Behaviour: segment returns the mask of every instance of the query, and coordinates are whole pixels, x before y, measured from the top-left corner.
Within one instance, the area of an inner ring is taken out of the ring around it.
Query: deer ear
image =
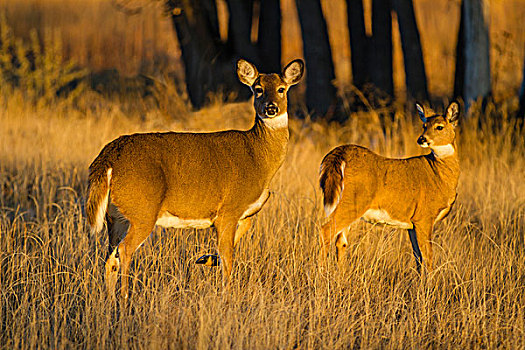
[[[446,110],[446,112],[445,116],[448,122],[455,126],[457,126],[459,117],[460,109],[459,105],[456,101],[452,101],[449,105]]]
[[[425,115],[424,109],[422,105],[418,103],[416,103],[416,108],[419,116],[423,123],[426,123],[427,121],[427,119]]]
[[[303,75],[304,71],[304,62],[300,59],[296,59],[288,64],[283,70],[282,74],[281,75],[286,84],[291,85],[297,84],[301,79]]]
[[[252,86],[259,75],[259,74],[255,66],[251,63],[243,59],[239,59],[237,62],[237,74],[241,82],[251,87]]]

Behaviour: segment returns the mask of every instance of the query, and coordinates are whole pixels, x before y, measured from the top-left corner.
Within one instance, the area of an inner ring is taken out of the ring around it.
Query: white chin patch
[[[283,128],[288,127],[288,113],[284,113],[274,117],[263,116],[259,116],[263,121],[265,125],[273,129]]]
[[[436,157],[441,158],[452,156],[455,152],[454,147],[450,144],[446,145],[438,146],[432,146],[431,148]]]
[[[423,143],[425,144],[420,144],[419,143],[420,147],[424,148],[428,148],[429,147],[428,143]]]

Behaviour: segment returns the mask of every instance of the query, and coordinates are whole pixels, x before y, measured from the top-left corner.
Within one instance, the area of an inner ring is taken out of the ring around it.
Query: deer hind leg
[[[108,294],[113,297],[115,296],[115,289],[120,267],[120,256],[117,247],[125,236],[129,228],[129,222],[118,210],[113,204],[110,204],[106,216],[106,220],[108,228],[108,238],[109,248],[108,255],[105,266],[106,273],[105,278]]]
[[[346,234],[348,231],[348,229],[344,229],[337,235],[336,240],[336,245],[337,261],[340,266],[343,264],[345,256],[346,249],[348,245]]]
[[[150,221],[146,223],[143,222],[135,224],[132,223],[129,231],[118,247],[118,253],[120,257],[121,275],[121,297],[126,300],[128,297],[129,268],[133,254],[147,238],[154,228],[155,221]]]
[[[321,247],[319,255],[319,262],[325,262],[329,251],[329,247],[334,238],[337,237],[336,244],[338,262],[341,262],[346,248],[348,244],[345,233],[343,231],[349,227],[360,215],[348,215],[348,213],[343,213],[339,210],[336,210],[330,217],[328,221],[322,226],[320,234],[320,243]]]
[[[120,256],[117,249],[113,249],[115,250],[111,253],[106,261],[105,268],[105,277],[107,292],[110,297],[114,299],[115,295],[116,283],[118,278],[118,274],[120,267]]]
[[[252,224],[252,217],[248,217],[244,219],[239,221],[237,227],[235,234],[234,242],[234,246],[235,248],[242,237],[250,228]]]

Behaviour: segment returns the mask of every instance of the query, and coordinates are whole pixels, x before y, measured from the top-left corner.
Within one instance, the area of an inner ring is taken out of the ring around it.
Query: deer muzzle
[[[418,138],[417,142],[420,146],[424,147],[428,147],[429,145],[428,139],[423,135],[422,135]]]
[[[279,110],[278,106],[275,103],[271,102],[272,103],[267,104],[264,109],[265,113],[268,117],[274,117],[278,114]]]

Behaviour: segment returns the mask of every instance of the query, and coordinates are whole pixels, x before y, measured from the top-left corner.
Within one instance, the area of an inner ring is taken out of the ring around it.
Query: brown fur
[[[362,218],[369,221],[386,223],[411,230],[410,234],[416,236],[421,248],[415,242],[414,251],[418,265],[422,258],[421,253],[426,261],[428,269],[432,269],[432,249],[430,243],[432,230],[435,223],[446,216],[455,200],[459,173],[459,161],[457,155],[454,130],[459,112],[457,104],[453,103],[448,107],[446,116],[434,115],[424,119],[424,131],[417,142],[421,144],[430,144],[431,153],[423,156],[400,159],[385,158],[361,146],[351,145],[340,146],[328,153],[322,161],[320,181],[326,206],[336,206],[334,211],[328,214],[328,221],[322,227],[321,234],[322,256],[326,256],[328,245],[334,237],[338,236],[336,242],[338,257],[342,257],[346,246],[345,229],[357,219]],[[443,146],[454,148],[454,154],[443,157],[435,156]],[[342,162],[347,164],[342,177],[340,170]],[[388,213],[388,218],[382,221],[380,213]],[[341,201],[337,201],[337,193],[342,189]],[[375,219],[369,216],[375,214]]]
[[[293,61],[284,69],[282,74],[259,75],[254,66],[243,60],[238,63],[238,73],[240,80],[251,86],[255,96],[254,104],[257,112],[253,127],[247,131],[233,130],[210,133],[150,133],[122,136],[106,145],[91,165],[87,214],[90,225],[95,226],[96,216],[107,189],[107,170],[112,168],[109,197],[110,203],[106,218],[109,229],[110,253],[106,265],[106,276],[109,292],[113,293],[119,267],[126,277],[132,254],[149,235],[158,219],[165,215],[186,220],[209,220],[217,229],[219,250],[225,279],[231,274],[234,246],[250,226],[249,216],[256,214],[262,207],[268,196],[268,185],[285,158],[289,133],[286,125],[273,128],[274,111],[278,110],[277,116],[287,111],[286,89],[301,79],[304,64],[299,60]],[[127,298],[127,278],[123,278],[121,294]],[[123,219],[129,223],[129,232],[123,234]],[[290,68],[298,69],[297,74],[290,75]],[[276,109],[268,107],[272,102]],[[278,92],[284,86],[285,92]]]

